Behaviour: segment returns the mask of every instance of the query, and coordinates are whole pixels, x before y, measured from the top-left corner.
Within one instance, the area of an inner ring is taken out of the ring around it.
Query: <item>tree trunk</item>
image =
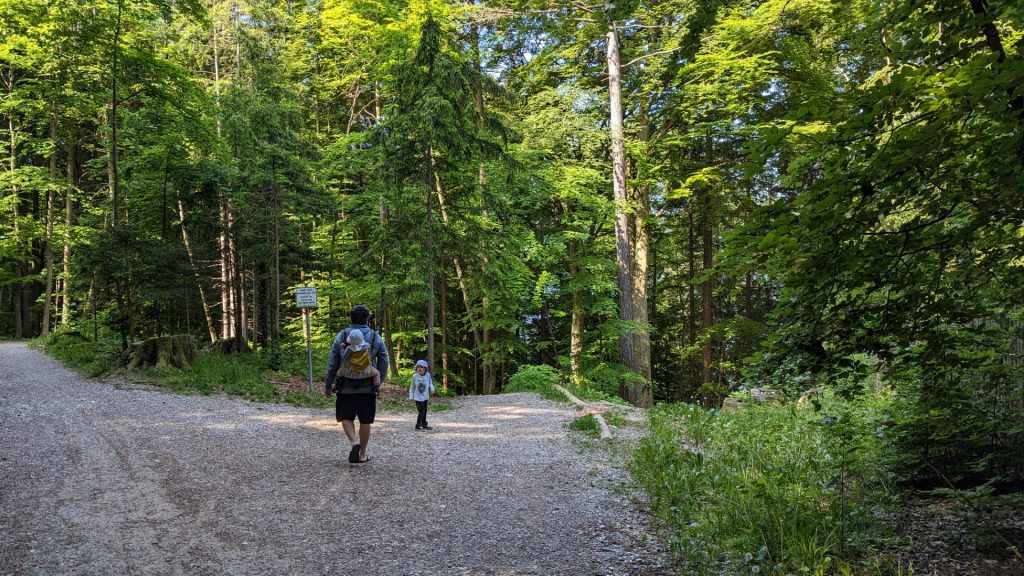
[[[218,257],[220,273],[220,306],[221,310],[220,327],[220,338],[226,340],[230,338],[230,332],[229,311],[230,307],[229,294],[229,285],[227,252],[226,223],[224,202],[222,197],[219,202],[219,216],[218,220],[220,229],[218,236]]]
[[[65,198],[65,222],[63,244],[63,269],[61,289],[62,298],[61,325],[65,326],[70,322],[71,280],[70,264],[71,260],[71,230],[73,223],[73,192],[77,184],[76,167],[76,152],[77,146],[74,138],[69,136],[67,148],[67,190]]]
[[[274,219],[273,227],[274,233],[274,277],[273,320],[274,324],[273,329],[273,362],[275,370],[280,368],[280,357],[281,311],[281,285],[280,262],[280,232],[279,228],[280,210],[277,192],[275,183],[275,188],[272,202]]]
[[[25,273],[23,264],[19,261],[14,264],[14,271],[16,280],[12,287],[12,299],[13,317],[16,340],[25,337],[24,324],[24,288],[20,280]],[[12,176],[17,168],[17,139],[14,118],[14,107],[7,111],[7,123],[9,138],[9,170]],[[20,194],[17,185],[13,183],[10,188],[13,199],[12,203],[13,211],[13,229],[15,233],[14,237],[19,237],[18,232],[20,228],[21,206]],[[6,77],[4,81],[9,97],[13,99],[13,90],[15,79],[13,64],[9,64]]]
[[[248,348],[248,339],[245,309],[246,305],[244,289],[244,263],[235,243],[233,215],[230,219],[231,225],[231,233],[229,237],[232,256],[232,287],[234,308],[233,317],[235,326],[234,336],[240,349],[244,350]]]
[[[459,257],[452,257],[453,265],[464,301],[475,344],[477,350],[482,349],[482,338],[480,329],[472,311],[472,304],[468,290],[464,272]],[[444,190],[432,156],[429,156],[430,170],[433,177],[434,192],[438,201],[438,205],[443,224],[447,226],[449,222],[449,218]],[[475,391],[477,387],[477,375],[474,369],[473,386]]]
[[[570,274],[573,280],[572,299],[572,308],[570,350],[570,376],[573,384],[578,385],[582,379],[582,367],[584,320],[582,308],[582,299],[581,292],[577,284],[580,272],[579,267],[575,264],[577,251],[575,241],[569,244]]]
[[[439,269],[440,316],[441,328],[441,359],[442,367],[441,372],[442,390],[447,392],[449,388],[448,328],[447,319],[448,312],[447,307],[447,284],[443,264]]]
[[[619,308],[621,320],[646,324],[646,294],[647,266],[646,259],[648,243],[644,229],[642,206],[631,207],[627,188],[621,77],[617,31],[612,23],[607,34],[607,61],[609,77],[610,131],[614,199],[615,203],[616,261],[618,265]],[[645,332],[633,332],[620,337],[620,353],[623,364],[639,376],[638,381],[621,384],[620,395],[635,406],[647,407],[652,405],[649,338]]]
[[[45,264],[46,270],[43,307],[41,317],[40,332],[41,336],[47,336],[49,332],[51,307],[51,302],[53,295],[54,274],[53,243],[53,225],[55,214],[55,194],[48,186],[46,196]],[[50,134],[52,149],[50,155],[49,169],[51,181],[56,181],[57,175],[57,153],[58,149],[57,134],[58,129],[56,111],[50,118]]]
[[[217,334],[212,315],[211,307],[205,293],[199,272],[196,266],[186,226],[186,220],[183,203],[179,196],[177,200],[178,213],[184,245],[197,285],[205,319],[207,324],[208,334],[211,343],[215,343],[217,339]]]
[[[436,259],[434,253],[433,211],[434,193],[428,190],[426,203],[427,217],[427,238],[426,249],[428,296],[426,305],[427,341],[427,355],[428,371],[434,372],[435,345],[434,341],[435,321],[435,282],[434,269],[436,265]],[[441,191],[441,186],[439,176],[437,172],[433,149],[429,147],[426,152],[429,165],[429,174],[432,180],[431,184],[434,190]]]
[[[703,326],[705,340],[702,357],[702,384],[701,403],[707,409],[715,406],[717,400],[712,390],[712,355],[713,351],[711,333],[714,321],[713,312],[713,279],[708,273],[702,287]],[[711,224],[709,193],[705,191],[704,196],[702,226],[703,270],[706,274],[713,267],[713,232]]]
[[[572,292],[572,297],[573,301],[572,308],[570,355],[571,377],[574,384],[579,384],[582,380],[583,334],[584,334],[584,317],[581,302],[581,294],[579,288],[574,288]]]
[[[689,353],[687,359],[689,367],[689,384],[691,397],[695,396],[697,391],[698,374],[697,359],[694,351],[697,340],[697,315],[694,280],[696,275],[695,262],[695,250],[696,246],[693,203],[691,199],[688,203],[687,209],[688,217],[688,277],[687,281],[688,303],[688,313],[687,317],[688,327],[688,345]]]
[[[493,330],[489,328],[488,318],[490,313],[490,308],[485,285],[481,313],[483,322],[482,335],[482,345],[480,351],[483,367],[483,379],[482,388],[484,394],[491,394],[495,393],[497,385],[496,381],[497,371],[493,361],[490,357],[490,344],[493,339]],[[479,36],[478,26],[474,22],[469,29],[474,52],[474,67],[477,73],[474,79],[474,91],[475,103],[478,113],[478,122],[482,125],[484,120],[485,110],[482,86],[480,79],[483,73],[480,55]],[[484,196],[484,187],[486,183],[486,168],[482,162],[478,167],[478,182],[482,216],[486,222],[488,216]],[[486,245],[481,253],[482,271],[485,278],[489,266]]]

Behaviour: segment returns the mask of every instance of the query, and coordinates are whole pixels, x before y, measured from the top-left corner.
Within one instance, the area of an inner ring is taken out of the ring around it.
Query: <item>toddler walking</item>
[[[428,371],[428,363],[424,360],[418,360],[415,366],[415,371],[412,377],[409,392],[409,399],[415,401],[417,406],[418,415],[415,429],[433,430],[427,422],[427,406],[429,398],[435,391],[431,376]]]

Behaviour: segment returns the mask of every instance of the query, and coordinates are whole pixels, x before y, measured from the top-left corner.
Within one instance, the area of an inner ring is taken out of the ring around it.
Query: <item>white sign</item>
[[[317,291],[316,287],[298,287],[296,290],[296,306],[299,308],[308,308],[317,307]]]

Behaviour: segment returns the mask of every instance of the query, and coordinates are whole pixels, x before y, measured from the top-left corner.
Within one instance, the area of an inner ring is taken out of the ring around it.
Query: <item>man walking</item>
[[[371,427],[375,417],[377,397],[379,393],[379,385],[374,382],[376,376],[356,377],[352,375],[369,374],[360,366],[367,361],[361,354],[367,354],[369,363],[379,371],[379,381],[383,381],[387,374],[389,361],[386,347],[380,335],[368,326],[369,309],[361,304],[353,307],[350,313],[351,324],[337,334],[331,349],[325,381],[325,394],[330,395],[336,393],[336,416],[352,446],[348,458],[350,463],[366,463],[369,459],[366,454]],[[347,349],[349,336],[354,331],[359,331],[368,347],[363,351],[357,352]],[[358,417],[359,428],[357,437],[354,421]]]

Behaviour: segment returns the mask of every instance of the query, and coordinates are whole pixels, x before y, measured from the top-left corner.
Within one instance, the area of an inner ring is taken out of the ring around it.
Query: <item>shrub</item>
[[[66,365],[92,378],[103,376],[111,371],[115,360],[121,351],[118,337],[105,337],[94,341],[85,339],[76,333],[55,332],[35,342],[48,353]]]
[[[834,412],[827,415],[780,406],[757,407],[734,413],[709,412],[692,405],[658,406],[650,412],[651,429],[630,460],[633,472],[649,494],[654,512],[664,520],[671,533],[670,546],[694,568],[704,571],[828,574],[839,569],[839,561],[855,549],[864,550],[876,533],[870,515],[881,484],[874,474],[879,451],[866,412],[833,403]]]
[[[552,386],[561,383],[562,377],[557,370],[547,365],[526,365],[520,367],[510,379],[504,390],[506,392],[521,392],[528,391],[535,392],[548,399],[564,401],[564,396]]]

